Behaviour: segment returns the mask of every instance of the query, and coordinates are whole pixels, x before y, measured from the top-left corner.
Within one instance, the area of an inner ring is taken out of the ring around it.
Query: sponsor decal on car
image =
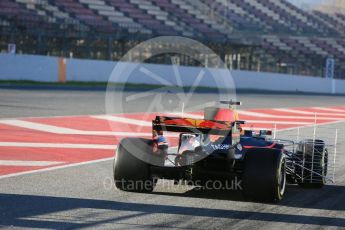
[[[228,144],[211,144],[211,146],[213,149],[214,150],[226,150],[230,149],[230,145]]]

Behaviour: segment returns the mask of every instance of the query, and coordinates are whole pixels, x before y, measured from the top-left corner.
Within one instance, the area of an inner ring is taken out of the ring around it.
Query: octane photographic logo
[[[177,192],[186,191],[191,188],[195,190],[195,191],[200,190],[205,190],[222,191],[220,190],[227,191],[243,191],[243,184],[242,186],[243,181],[237,177],[235,177],[230,180],[223,181],[221,180],[208,180],[204,181],[198,180],[181,180],[177,181],[169,180],[160,180],[157,184],[161,191],[170,192]],[[130,185],[127,187],[138,188],[143,188],[152,186],[152,182],[148,181],[121,180],[116,182]],[[105,190],[113,191],[114,189],[119,192],[123,192],[115,187],[114,180],[110,177],[106,177],[103,181],[103,186]]]
[[[106,106],[107,120],[118,141],[125,137],[140,137],[152,140],[152,121],[156,115],[162,116],[194,118],[203,119],[202,111],[206,107],[218,106],[219,101],[236,100],[236,92],[230,71],[225,68],[221,58],[208,47],[197,41],[188,38],[175,36],[163,36],[144,41],[128,51],[121,60],[117,62],[109,78],[106,94]],[[162,162],[153,157],[144,156],[142,147],[131,146],[129,150],[126,146],[122,146],[138,158],[153,165],[162,164]],[[164,132],[164,136],[169,143],[168,153],[172,152],[176,153],[178,144],[178,133]],[[169,64],[149,64],[153,60],[168,60]],[[186,61],[195,63],[194,67],[184,65]],[[167,160],[173,165],[173,160],[169,158]]]

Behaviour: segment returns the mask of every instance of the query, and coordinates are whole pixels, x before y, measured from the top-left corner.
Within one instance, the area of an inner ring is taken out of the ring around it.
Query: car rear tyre
[[[285,192],[286,182],[286,167],[285,169],[286,162],[285,158],[281,150],[275,149],[271,149],[262,148],[258,149],[252,149],[247,152],[245,158],[245,170],[243,176],[243,192],[246,198],[257,201],[277,202],[283,198]]]
[[[325,147],[325,143],[321,140],[317,140],[307,139],[300,142],[296,154],[296,161],[295,172],[297,176],[296,180],[298,185],[302,187],[309,188],[322,188],[326,182],[325,178],[327,174],[328,156],[328,152]]]
[[[115,186],[119,189],[124,191],[139,192],[152,192],[155,186],[156,180],[152,178],[150,170],[150,165],[148,160],[150,157],[152,150],[149,140],[138,138],[123,138],[118,146],[116,155],[114,159],[114,165],[113,169]]]

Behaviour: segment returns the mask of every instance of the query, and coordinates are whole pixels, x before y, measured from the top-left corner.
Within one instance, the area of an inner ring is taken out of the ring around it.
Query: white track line
[[[152,135],[151,132],[136,132],[135,128],[132,132],[122,132],[100,131],[93,131],[79,130],[43,124],[37,122],[33,122],[14,119],[9,120],[0,120],[0,123],[8,125],[20,127],[38,131],[47,132],[56,134],[79,135],[102,136],[136,136],[149,137]],[[308,116],[284,116],[261,113],[239,110],[239,114],[260,117],[272,118],[272,121],[251,120],[247,120],[248,123],[288,124],[305,125],[311,124],[307,122],[295,121],[274,121],[273,118],[287,118],[292,119],[315,120],[314,116],[306,117]],[[103,119],[116,121],[124,123],[131,124],[146,126],[152,126],[151,122],[134,119],[112,116],[104,115],[106,116],[91,116],[98,119]],[[345,120],[345,118],[325,117],[317,117],[317,120]],[[196,118],[200,118],[200,115],[190,115]],[[169,134],[167,136],[175,137],[177,135]],[[187,113],[186,116],[190,116]]]
[[[40,131],[58,134],[74,134],[76,130],[67,128],[64,128],[56,126],[48,125],[35,122],[26,121],[22,120],[13,119],[9,120],[0,120],[1,125],[2,124],[14,126]]]
[[[14,119],[10,119],[12,120],[0,120],[0,124],[4,124],[38,131],[51,133],[55,134],[76,135],[80,135],[101,136],[146,136],[152,136],[152,132],[135,132],[135,130],[132,131],[134,132],[123,132],[101,131],[93,131],[79,130],[59,127],[57,126],[43,124],[36,122],[26,121]],[[136,119],[137,123],[138,125],[138,119],[137,121]]]
[[[0,160],[0,167],[3,166],[47,166],[61,164],[66,163],[64,162],[46,161],[27,161],[9,160]]]
[[[315,114],[311,112],[296,110],[292,109],[278,108],[274,108],[276,109],[271,109],[279,112],[283,112],[286,113],[284,112],[291,113],[304,114],[308,115]]]
[[[287,109],[279,108],[281,109],[277,108],[279,109],[273,109],[273,110],[281,112],[293,113],[298,114],[313,115],[317,114],[315,115],[333,116],[341,116],[345,118],[345,114],[328,113],[322,112],[316,112],[306,111],[291,109]]]
[[[243,130],[251,130],[255,131],[266,130],[273,130],[273,128],[261,127],[254,127],[247,126],[243,127]]]
[[[247,124],[248,123],[259,123],[276,124],[290,124],[305,125],[309,125],[314,123],[308,122],[290,121],[275,121],[257,120],[245,120]],[[185,113],[183,114],[179,112],[175,112],[177,113],[167,113],[165,114],[179,116],[183,116],[186,118],[200,119],[204,119],[204,116],[195,114]],[[344,114],[344,118],[345,120],[345,116]]]
[[[43,172],[47,172],[71,167],[75,167],[85,165],[102,162],[109,161],[114,159],[112,156],[111,158],[107,158],[91,161],[79,163],[71,164],[60,166],[55,166],[48,168],[36,170],[29,171],[16,173],[0,176],[0,179],[2,179],[14,177],[23,175],[34,174]],[[343,122],[345,121],[336,121],[334,122],[330,122],[321,124],[317,124],[317,126],[321,126],[339,123]],[[296,129],[301,127],[292,127],[294,128],[290,128],[279,130],[276,131],[279,132],[291,130]],[[265,129],[267,128],[263,128],[261,129]]]
[[[202,115],[195,114],[189,113],[175,112],[172,112],[168,113],[163,113],[168,116],[173,116],[187,118],[200,119],[204,119],[204,116]]]
[[[152,126],[152,122],[139,120],[138,119],[134,119],[128,118],[112,115],[100,115],[96,116],[91,116],[92,118],[105,120],[110,121],[119,122],[123,123],[136,125],[141,126]]]
[[[258,123],[277,124],[281,124],[300,125],[309,125],[314,123],[309,122],[289,121],[274,121],[256,120],[246,120],[247,123]],[[151,122],[146,122],[134,119],[121,118],[121,122],[129,124],[138,124],[138,126],[145,126],[149,127],[153,125],[152,124]],[[200,115],[192,114],[172,113],[166,113],[166,115],[181,116],[183,115],[184,118],[203,119],[204,117]],[[104,119],[114,121],[118,121],[111,116],[107,117],[103,117],[99,116],[97,117],[93,117],[99,119]]]
[[[247,124],[248,123],[259,123],[276,124],[288,124],[305,125],[309,125],[314,123],[309,122],[291,121],[276,121],[270,120],[272,121],[262,120],[245,120]],[[197,119],[204,119],[204,116],[195,114],[185,113],[184,114],[180,113],[176,112],[178,113],[166,113],[170,115],[180,116],[184,115],[184,117],[192,118]],[[344,118],[345,120],[345,116],[344,114]],[[313,118],[314,120],[314,115]]]
[[[310,125],[315,123],[312,122],[308,122],[292,121],[276,121],[272,120],[268,121],[262,120],[245,120],[246,123],[257,123],[274,124],[279,124],[296,125]]]
[[[52,143],[44,143],[24,142],[0,142],[0,147],[24,147],[43,148],[63,148],[82,149],[96,149],[113,150],[117,148],[117,145],[111,145],[91,144],[72,144]]]
[[[150,127],[152,126],[152,122],[150,121],[145,121],[136,119],[121,117],[114,115],[98,115],[94,116],[89,116],[93,118],[100,119],[110,121],[119,122],[123,123],[136,125],[141,126],[145,126]],[[189,113],[173,112],[165,113],[167,112],[163,113],[162,114],[162,115],[169,116],[176,116],[185,118],[202,119],[205,117],[202,115],[193,114]]]
[[[326,108],[322,107],[311,107],[314,109],[320,110],[324,110],[330,112],[341,112],[345,114],[345,108],[344,110],[342,109]]]
[[[112,116],[90,116],[97,119],[101,119],[120,122],[122,123],[133,124],[140,126],[145,126],[149,127],[152,126],[152,123],[135,119],[131,119],[127,118]],[[278,124],[293,124],[306,125],[313,124],[309,122],[289,121],[274,121],[254,120],[246,120],[246,122],[251,123],[259,123]],[[176,116],[180,116],[186,118],[201,119],[205,118],[201,115],[185,113],[183,114],[179,112],[172,112],[170,113],[164,113],[164,115]]]
[[[293,116],[279,115],[275,115],[263,113],[254,112],[248,111],[238,110],[238,113],[244,115],[258,117],[269,118],[273,118],[292,119],[298,119],[311,120],[315,120],[315,116]],[[317,117],[317,120],[345,120],[345,118],[333,117]]]
[[[50,171],[67,168],[72,167],[80,166],[85,165],[102,162],[109,161],[114,159],[112,156],[111,158],[107,158],[91,161],[79,163],[65,165],[36,170],[23,172],[10,174],[0,176],[0,179],[9,178],[23,175],[32,174]],[[301,127],[295,127],[278,130],[276,131],[279,132],[293,130],[299,128],[305,128],[313,126],[314,124],[313,125]],[[316,125],[318,126],[322,126],[339,123],[343,122],[345,121],[333,121],[335,122],[330,122],[319,124]],[[266,128],[254,128],[254,130],[259,129],[268,129]],[[250,127],[248,127],[244,129],[250,129]]]
[[[112,156],[111,158],[107,158],[91,161],[79,163],[70,164],[59,166],[55,166],[48,168],[36,170],[22,172],[10,174],[0,176],[0,179],[9,178],[17,176],[25,175],[29,174],[33,174],[38,173],[50,171],[67,168],[72,167],[80,166],[85,165],[96,163],[113,160],[114,159]]]
[[[301,129],[313,127],[315,126],[315,124],[311,124],[313,125],[300,126],[288,128],[280,129],[277,130],[277,132],[290,131],[290,130]],[[336,121],[333,121],[329,122],[321,123],[316,124],[317,127],[322,126],[331,125],[345,122],[344,120],[340,120]]]

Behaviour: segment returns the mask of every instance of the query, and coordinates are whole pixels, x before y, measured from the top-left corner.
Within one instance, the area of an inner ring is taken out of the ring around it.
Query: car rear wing
[[[220,101],[220,104],[224,104],[232,106],[233,105],[242,105],[242,102],[238,101],[234,101],[230,100],[231,101]]]
[[[220,121],[200,119],[184,118],[176,117],[156,116],[152,123],[153,130],[160,131],[178,132],[193,133],[197,133],[217,135],[226,136],[230,136],[237,131],[234,132],[234,126],[237,124],[242,124],[244,121],[229,122],[231,121]]]

